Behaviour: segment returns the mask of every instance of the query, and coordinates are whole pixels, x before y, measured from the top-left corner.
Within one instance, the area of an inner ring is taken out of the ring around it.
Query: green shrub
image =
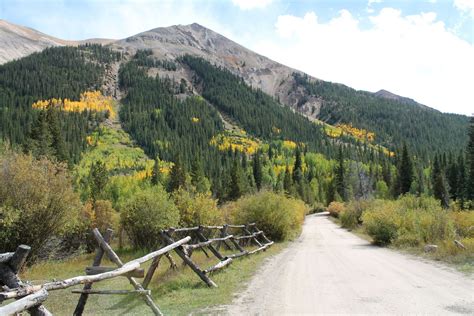
[[[70,218],[76,217],[82,207],[77,194],[73,191],[71,179],[66,165],[50,161],[45,158],[37,160],[28,155],[9,153],[0,159],[0,252],[13,251],[20,244],[26,244],[32,247],[32,251],[29,258],[33,259],[51,237],[57,236]]]
[[[291,239],[295,237],[300,233],[304,218],[307,211],[307,207],[302,201],[279,194],[267,191],[263,191],[256,194],[243,197],[236,201],[224,207],[230,211],[233,222],[243,224],[252,222],[256,223],[258,228],[262,230],[273,240],[278,241]]]
[[[356,227],[363,222],[361,218],[363,213],[370,203],[364,200],[360,200],[358,201],[353,201],[347,204],[345,208],[339,215],[341,221],[341,225],[345,228],[352,229]]]
[[[183,227],[189,227],[203,225],[217,225],[223,223],[223,218],[222,211],[217,208],[217,201],[213,199],[208,193],[202,193],[190,192],[183,189],[179,189],[173,193],[174,202],[179,211],[180,217],[179,225]]]
[[[132,244],[136,248],[149,250],[156,248],[160,243],[160,230],[170,227],[175,226],[179,223],[179,212],[175,205],[168,195],[161,186],[154,186],[138,192],[125,203],[121,212],[121,223],[129,238]]]
[[[330,215],[334,217],[338,218],[341,213],[345,211],[345,207],[344,203],[334,201],[330,203],[327,209]]]
[[[464,238],[474,238],[474,211],[459,211],[455,212],[451,212],[449,215],[453,222],[457,235]]]
[[[367,233],[371,236],[376,244],[385,245],[389,244],[398,236],[397,232],[398,228],[397,221],[397,216],[396,211],[390,208],[383,208],[363,213],[362,219]]]

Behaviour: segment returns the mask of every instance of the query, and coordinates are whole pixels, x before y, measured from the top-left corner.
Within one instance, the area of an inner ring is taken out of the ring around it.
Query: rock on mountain
[[[160,59],[167,59],[172,60],[181,55],[188,54],[200,56],[214,64],[225,67],[237,75],[241,76],[249,85],[261,89],[268,94],[277,98],[283,103],[296,109],[304,92],[294,88],[293,72],[301,72],[271,60],[248,49],[217,33],[198,24],[194,23],[190,25],[181,25],[157,28],[114,42],[111,46],[132,56],[137,49],[151,49],[154,56]],[[319,101],[314,98],[308,98],[303,106],[299,104],[298,110],[306,114],[316,116],[318,112],[309,112],[312,107],[319,108]],[[164,76],[169,74],[165,71],[160,71],[156,74]],[[185,72],[181,72],[182,78],[190,80]],[[308,108],[308,112],[305,113],[304,108]],[[177,73],[173,73],[176,79]],[[317,80],[315,77],[310,79]]]

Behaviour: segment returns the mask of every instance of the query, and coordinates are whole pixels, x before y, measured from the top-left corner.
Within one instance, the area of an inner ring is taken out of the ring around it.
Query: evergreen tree
[[[89,184],[90,188],[90,196],[94,204],[98,200],[102,198],[109,179],[108,172],[104,164],[101,160],[91,164],[90,173],[90,180]]]
[[[47,119],[47,115],[45,111],[40,111],[36,120],[32,128],[30,137],[31,141],[30,140],[31,145],[27,146],[31,149],[33,155],[37,157],[42,157],[40,156],[48,157],[52,155],[51,145],[52,143],[52,136],[49,128]]]
[[[183,166],[182,163],[180,155],[178,155],[170,171],[168,186],[168,192],[172,192],[180,188],[180,187],[184,187],[186,183],[186,171]]]
[[[335,187],[337,192],[343,200],[343,201],[347,201],[348,197],[347,196],[347,188],[345,176],[344,158],[343,154],[342,147],[339,147],[338,159],[338,163],[335,170]]]
[[[467,175],[468,174],[466,186],[466,191],[467,199],[471,201],[474,201],[474,116],[472,116],[470,120],[469,136],[469,140],[467,148],[467,159],[468,165],[467,164],[468,171]]]
[[[208,192],[210,188],[209,181],[206,177],[204,173],[204,171],[201,160],[198,155],[193,161],[191,167],[191,181],[192,185],[196,188],[196,191],[200,193],[204,193]]]
[[[67,156],[65,142],[60,125],[59,119],[59,115],[58,110],[54,109],[51,106],[47,111],[47,117],[48,125],[51,137],[51,146],[55,157],[60,161],[66,161],[68,157]]]
[[[433,192],[434,197],[440,200],[442,206],[445,208],[449,207],[449,195],[447,186],[445,178],[444,171],[441,165],[440,159],[436,155],[434,162],[432,170]],[[441,160],[442,162],[442,157]]]
[[[162,179],[162,174],[160,169],[159,162],[158,158],[155,158],[152,172],[151,183],[153,185],[157,185],[161,183]]]
[[[232,200],[236,200],[241,197],[244,193],[245,187],[244,181],[245,181],[239,159],[234,159],[234,162],[231,170],[228,199]]]
[[[262,166],[261,162],[260,151],[257,151],[254,156],[253,159],[252,163],[253,175],[256,186],[258,191],[260,191],[262,184],[262,175],[263,177],[262,170]]]
[[[408,193],[410,190],[413,179],[413,166],[407,147],[406,143],[403,147],[402,156],[400,163],[398,176],[399,178],[399,193],[402,194]]]
[[[301,151],[299,146],[297,146],[295,153],[295,160],[292,177],[293,179],[294,184],[300,184],[303,178],[302,164]]]
[[[292,180],[291,175],[288,164],[286,166],[283,183],[283,187],[284,191],[288,194],[291,194],[293,190],[292,187]]]
[[[446,173],[446,177],[449,187],[449,193],[451,198],[455,201],[457,200],[457,194],[459,190],[458,188],[459,178],[459,172],[458,165],[455,159],[454,160],[451,152],[449,155],[449,160],[447,169]]]
[[[458,177],[457,192],[457,196],[461,210],[465,208],[466,194],[466,171],[463,152],[461,152],[458,157]]]

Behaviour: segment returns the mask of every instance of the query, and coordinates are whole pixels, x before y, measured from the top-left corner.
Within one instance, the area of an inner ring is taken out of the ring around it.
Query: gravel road
[[[371,245],[370,243],[337,226],[325,215],[318,214],[307,217],[301,237],[284,251],[266,262],[251,281],[247,289],[226,308],[226,313],[230,315],[287,315],[342,314],[414,314],[437,315],[462,314],[474,315],[474,279],[439,264]]]

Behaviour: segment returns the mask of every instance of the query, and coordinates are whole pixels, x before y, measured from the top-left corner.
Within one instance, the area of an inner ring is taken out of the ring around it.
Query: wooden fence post
[[[77,304],[75,309],[73,313],[74,316],[81,316],[83,313],[86,303],[87,303],[88,295],[86,292],[92,289],[92,283],[88,283],[84,285],[83,289],[84,293],[82,293]],[[99,246],[98,246],[93,262],[92,266],[100,266],[104,254],[104,250]],[[109,228],[106,232],[104,236],[104,241],[108,243],[109,243],[112,238],[113,234],[113,230]]]
[[[174,249],[175,251],[188,266],[210,287],[217,287],[217,285],[208,277],[206,275],[185,253],[183,250],[183,247],[179,247]],[[166,231],[162,230],[161,233],[163,240],[169,244],[172,244],[174,241],[168,234]]]
[[[99,244],[99,245],[104,251],[112,262],[114,262],[117,266],[121,267],[124,265],[121,260],[104,239],[98,230],[94,228],[93,232],[94,236]],[[146,303],[151,309],[155,315],[163,315],[162,313],[156,305],[153,300],[149,294],[146,294],[142,296]],[[145,290],[133,277],[127,276],[128,280],[133,286],[136,290],[141,291]]]

